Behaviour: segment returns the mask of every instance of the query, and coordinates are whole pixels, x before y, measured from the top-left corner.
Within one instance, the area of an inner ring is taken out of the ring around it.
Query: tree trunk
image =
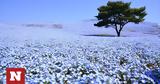
[[[118,37],[120,37],[120,30],[117,34]]]
[[[117,25],[115,25],[115,29],[118,37],[119,37],[119,34]]]
[[[121,24],[119,30],[117,26],[117,24],[115,27],[117,35],[117,37],[120,37],[120,34],[122,30],[123,26]]]

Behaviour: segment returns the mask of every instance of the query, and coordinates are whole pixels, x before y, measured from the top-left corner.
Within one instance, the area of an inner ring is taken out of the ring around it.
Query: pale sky
[[[35,22],[43,22],[48,23],[46,22],[61,23],[76,22],[85,20],[90,19],[94,19],[98,12],[97,13],[97,8],[101,6],[106,4],[108,0],[0,0],[0,22],[21,23],[30,22],[28,23]],[[122,0],[125,1],[129,1],[133,2],[131,6],[133,7],[137,7],[146,6],[148,15],[146,17],[146,21],[160,23],[160,0]]]

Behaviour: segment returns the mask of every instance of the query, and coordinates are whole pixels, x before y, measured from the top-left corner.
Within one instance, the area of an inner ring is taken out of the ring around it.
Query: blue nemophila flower
[[[160,84],[160,69],[155,69],[153,70],[147,71],[145,74],[151,78],[157,83]]]

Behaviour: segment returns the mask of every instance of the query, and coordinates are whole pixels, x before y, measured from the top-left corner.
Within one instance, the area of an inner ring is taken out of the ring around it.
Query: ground
[[[121,37],[115,37],[115,33],[113,28],[109,29],[101,28],[103,29],[97,29],[93,27],[90,23],[82,23],[80,24],[67,24],[63,25],[60,29],[49,26],[37,26],[39,27],[22,25],[0,24],[0,83],[5,81],[5,69],[8,67],[22,67],[26,69],[26,82],[30,84],[44,83],[46,84],[51,83],[53,84],[58,83],[64,84],[68,83],[70,84],[74,83],[79,84],[87,84],[85,83],[94,84],[110,84],[114,83],[118,84],[125,83],[151,83],[158,82],[146,74],[148,71],[158,69],[160,68],[160,45],[159,31],[159,26],[149,23],[144,23],[140,25],[142,26],[128,25],[124,30]]]

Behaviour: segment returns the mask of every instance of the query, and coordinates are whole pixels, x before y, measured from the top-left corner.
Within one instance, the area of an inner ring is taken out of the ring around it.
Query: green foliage
[[[116,30],[118,36],[120,36],[120,33],[122,29],[124,26],[125,25],[130,22],[137,23],[144,21],[144,17],[146,16],[145,7],[136,8],[132,8],[130,7],[131,3],[126,3],[121,1],[117,1],[115,2],[109,1],[106,6],[102,6],[98,8],[99,13],[97,14],[99,15],[95,16],[99,21],[99,22],[93,25],[100,27],[104,26],[108,27],[109,26],[114,26]]]
[[[51,84],[51,82],[46,81],[42,84]]]
[[[120,63],[118,64],[122,65],[128,62],[128,60],[123,57],[121,58],[120,59]]]

